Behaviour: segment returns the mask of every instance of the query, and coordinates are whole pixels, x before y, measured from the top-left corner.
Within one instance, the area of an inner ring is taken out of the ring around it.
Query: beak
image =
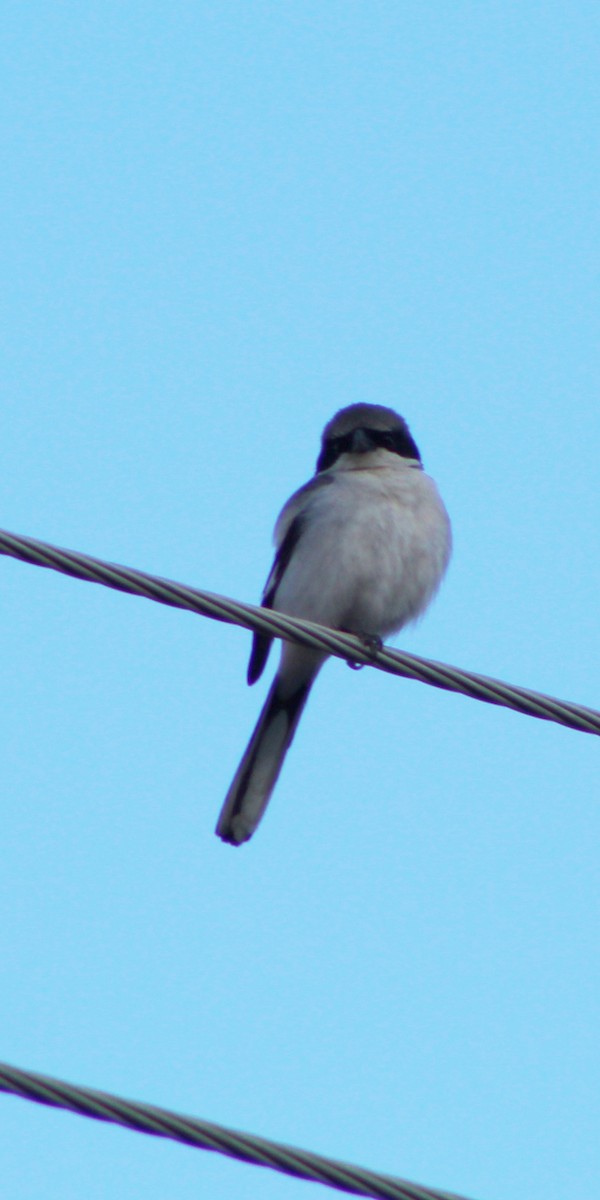
[[[357,428],[352,435],[351,452],[360,454],[368,452],[374,448],[374,444],[368,432],[361,428]]]

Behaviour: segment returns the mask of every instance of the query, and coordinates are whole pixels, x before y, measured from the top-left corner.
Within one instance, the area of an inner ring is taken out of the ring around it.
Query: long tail
[[[276,676],[249,743],[224,802],[215,832],[224,841],[236,846],[248,840],[258,826],[269,801],[310,691],[314,676],[283,700],[278,694],[280,683]]]

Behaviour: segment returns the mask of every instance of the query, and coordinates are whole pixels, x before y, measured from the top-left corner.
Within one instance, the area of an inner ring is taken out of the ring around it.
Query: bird
[[[405,419],[389,407],[357,402],[339,410],[325,426],[314,476],[290,497],[280,513],[274,530],[275,558],[262,595],[262,607],[355,634],[375,645],[421,616],[436,593],[448,565],[452,544],[450,520],[434,480],[424,471],[420,454]],[[246,750],[226,796],[215,831],[223,841],[237,847],[251,838],[264,814],[317,674],[328,656],[325,652],[282,640],[279,666]],[[248,684],[254,684],[264,671],[273,638],[265,633],[255,631],[247,674]]]

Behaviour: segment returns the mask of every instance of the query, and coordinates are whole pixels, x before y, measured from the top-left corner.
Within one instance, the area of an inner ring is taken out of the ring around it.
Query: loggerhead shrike
[[[325,427],[314,477],[288,500],[277,521],[274,537],[277,553],[262,596],[262,606],[376,640],[396,632],[423,613],[439,586],[451,554],[451,530],[448,516],[434,481],[423,471],[420,455],[405,420],[389,408],[361,403],[341,409]],[[278,670],[251,738],[225,800],[216,829],[217,836],[236,846],[248,840],[256,829],[268,803],[316,675],[328,655],[283,640]],[[248,682],[253,685],[263,672],[273,638],[255,632],[248,670]]]

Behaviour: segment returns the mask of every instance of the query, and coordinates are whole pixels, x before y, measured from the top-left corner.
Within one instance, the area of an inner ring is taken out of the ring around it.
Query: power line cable
[[[321,650],[350,662],[372,666],[391,674],[415,680],[540,719],[551,721],[581,732],[600,735],[600,711],[556,698],[472,672],[397,650],[367,646],[360,638],[313,623],[192,587],[20,535],[0,530],[0,552],[30,564],[49,568],[65,574],[196,613]]]
[[[456,1194],[428,1188],[391,1176],[383,1175],[279,1143],[257,1137],[161,1108],[106,1093],[0,1063],[0,1090],[39,1103],[73,1112],[86,1117],[117,1124],[138,1132],[171,1139],[194,1147],[217,1152],[250,1164],[264,1166],[297,1178],[319,1183],[350,1194],[384,1200],[465,1200]]]
[[[355,664],[370,665],[395,675],[413,679],[587,733],[600,734],[600,713],[596,710],[400,651],[368,646],[359,638],[189,586],[0,529],[0,553],[77,578],[105,586],[321,650]],[[401,1179],[383,1175],[152,1106],[89,1089],[0,1063],[0,1090],[96,1119],[120,1124],[137,1131],[168,1138],[316,1182],[350,1193],[385,1200],[462,1200],[454,1194],[426,1188]]]

